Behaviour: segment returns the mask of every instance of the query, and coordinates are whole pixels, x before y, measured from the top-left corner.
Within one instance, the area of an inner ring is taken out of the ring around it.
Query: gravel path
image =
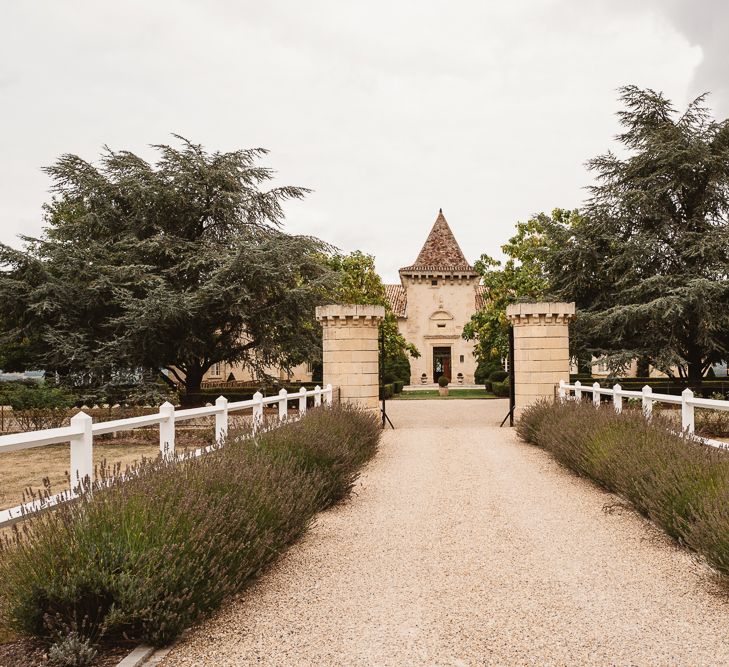
[[[615,505],[617,499],[562,469],[542,451],[518,442],[511,430],[497,427],[507,409],[505,401],[392,401],[391,416],[398,429],[386,433],[380,453],[368,467],[351,502],[322,514],[309,534],[247,592],[185,638],[162,665],[439,665],[729,665],[729,602],[709,571],[637,516]]]

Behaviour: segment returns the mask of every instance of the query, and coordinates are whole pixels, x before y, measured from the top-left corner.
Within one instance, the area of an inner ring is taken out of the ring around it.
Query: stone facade
[[[440,374],[446,375],[453,385],[473,383],[477,363],[473,352],[474,344],[462,338],[463,327],[482,303],[482,289],[479,276],[466,259],[441,210],[415,263],[399,270],[401,285],[386,285],[389,303],[398,320],[398,329],[407,341],[414,344],[421,353],[420,359],[410,359],[411,371],[410,384],[434,384]]]
[[[384,318],[384,306],[364,305],[329,305],[316,307],[316,317],[323,328],[323,382],[339,388],[340,401],[358,404],[369,409],[378,409],[379,370],[378,366],[379,358],[379,324]]]
[[[543,303],[514,304],[507,307],[507,315],[514,328],[514,355],[515,401],[518,410],[543,397],[553,398],[555,385],[561,380],[569,381],[570,366],[568,325],[575,313],[575,303]]]

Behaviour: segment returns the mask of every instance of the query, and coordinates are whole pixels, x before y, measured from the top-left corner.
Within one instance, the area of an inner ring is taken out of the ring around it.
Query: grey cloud
[[[682,105],[692,93],[698,50],[673,22],[691,19],[670,17],[652,0],[643,13],[597,0],[523,0],[507,3],[454,0],[335,2],[325,0],[253,2],[248,0],[130,0],[124,3],[40,0],[4,4],[0,31],[0,78],[9,81],[0,93],[0,241],[14,243],[17,232],[38,234],[49,182],[39,168],[69,150],[94,159],[103,144],[151,155],[147,144],[167,141],[173,131],[220,151],[259,144],[272,150],[268,163],[278,171],[280,181],[314,188],[308,200],[287,207],[289,230],[315,234],[346,250],[360,249],[377,255],[378,267],[389,281],[397,278],[397,268],[412,262],[441,206],[470,261],[484,252],[496,255],[517,221],[541,210],[580,205],[589,176],[583,166],[585,160],[608,148],[615,130],[615,88],[633,82],[661,89]]]

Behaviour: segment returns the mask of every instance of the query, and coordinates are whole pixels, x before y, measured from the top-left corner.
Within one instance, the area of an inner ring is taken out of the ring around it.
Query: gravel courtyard
[[[497,427],[507,409],[506,400],[391,401],[390,415],[398,430],[386,432],[380,453],[367,468],[350,501],[320,515],[310,532],[241,596],[175,646],[162,665],[398,665],[729,665],[729,599],[710,571],[606,493],[562,469],[542,451],[518,442],[512,430]]]

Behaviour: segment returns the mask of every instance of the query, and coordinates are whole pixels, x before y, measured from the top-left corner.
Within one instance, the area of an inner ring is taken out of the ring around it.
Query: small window
[[[439,328],[445,328],[446,326],[446,324],[444,323],[438,323],[437,326]]]
[[[460,355],[459,360],[460,358],[460,363],[464,363],[464,355]]]
[[[438,284],[438,280],[434,280],[436,279],[430,281],[432,286],[437,286]]]
[[[214,363],[211,368],[210,373],[213,376],[220,376],[221,374],[221,367],[220,363]]]

